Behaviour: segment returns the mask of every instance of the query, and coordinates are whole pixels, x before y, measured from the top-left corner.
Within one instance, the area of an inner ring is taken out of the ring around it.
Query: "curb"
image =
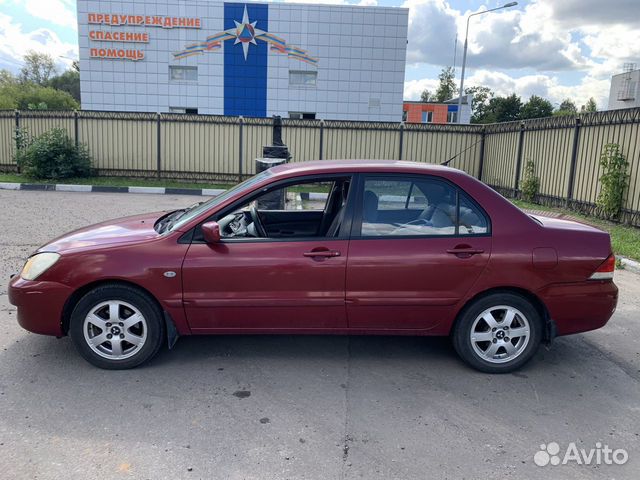
[[[154,194],[188,195],[203,196],[216,196],[225,191],[221,189],[210,189],[206,188],[202,189],[162,187],[120,186],[86,185],[60,184],[42,184],[20,183],[0,182],[0,190],[16,190],[39,191],[83,192],[102,193],[121,193]]]
[[[617,255],[616,257],[622,264],[625,270],[627,270],[637,274],[640,274],[640,262],[639,262]]]

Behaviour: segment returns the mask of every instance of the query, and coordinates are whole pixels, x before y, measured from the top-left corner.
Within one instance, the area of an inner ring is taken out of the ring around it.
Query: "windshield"
[[[205,202],[198,204],[191,208],[184,211],[184,213],[175,219],[175,220],[166,231],[172,231],[178,229],[203,213],[234,195],[238,192],[257,184],[266,178],[272,175],[271,171],[267,170],[244,181]]]

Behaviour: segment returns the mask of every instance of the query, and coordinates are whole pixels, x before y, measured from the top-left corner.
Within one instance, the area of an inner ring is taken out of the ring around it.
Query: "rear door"
[[[453,308],[467,293],[486,265],[491,252],[490,221],[482,209],[456,186],[437,177],[422,175],[386,175],[364,175],[360,177],[347,265],[346,288],[347,316],[350,329],[384,330],[416,329],[429,330],[436,329],[443,320],[450,318]]]

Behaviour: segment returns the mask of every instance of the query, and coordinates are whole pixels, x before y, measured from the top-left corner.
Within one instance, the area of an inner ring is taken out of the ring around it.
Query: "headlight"
[[[51,252],[42,252],[34,255],[27,260],[20,275],[24,280],[34,280],[57,262],[60,257],[59,254]]]

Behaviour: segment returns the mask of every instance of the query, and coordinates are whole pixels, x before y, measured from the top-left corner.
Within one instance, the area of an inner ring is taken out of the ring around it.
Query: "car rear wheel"
[[[506,373],[514,371],[526,363],[535,353],[542,337],[542,319],[536,308],[524,297],[511,293],[496,293],[476,300],[461,313],[453,332],[453,343],[457,352],[466,363],[480,371],[490,373]]]
[[[153,299],[143,292],[125,285],[103,285],[92,290],[82,297],[72,312],[69,333],[80,354],[88,361],[99,368],[110,369],[126,369],[135,367],[151,359],[160,349],[164,335],[164,325],[162,321],[162,312]]]

